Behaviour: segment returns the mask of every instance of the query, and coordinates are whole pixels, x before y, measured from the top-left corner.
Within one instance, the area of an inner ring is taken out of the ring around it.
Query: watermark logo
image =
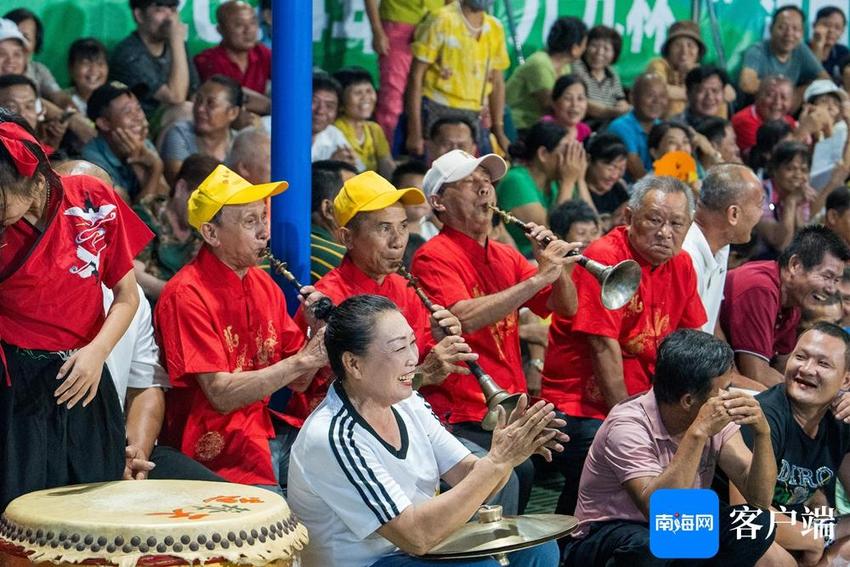
[[[662,559],[702,559],[714,557],[719,550],[719,502],[716,493],[707,489],[661,489],[654,492],[650,498],[649,530],[650,534],[650,550],[653,555]]]

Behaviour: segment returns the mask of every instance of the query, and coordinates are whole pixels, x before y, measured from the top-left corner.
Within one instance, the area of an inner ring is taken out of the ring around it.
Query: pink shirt
[[[581,523],[573,536],[580,539],[586,535],[589,523],[615,520],[644,522],[648,520],[634,503],[623,486],[626,481],[637,478],[658,476],[668,467],[678,448],[678,443],[668,433],[662,422],[654,392],[651,388],[647,393],[624,401],[613,408],[595,436],[585,462],[580,482],[579,499],[575,514]],[[692,488],[710,487],[721,448],[739,429],[738,424],[730,423],[706,443]]]

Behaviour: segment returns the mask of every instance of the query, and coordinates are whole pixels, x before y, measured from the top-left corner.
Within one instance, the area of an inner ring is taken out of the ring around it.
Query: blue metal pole
[[[312,122],[312,0],[273,0],[272,115],[272,155],[271,172],[273,180],[285,180],[290,183],[287,191],[271,200],[271,246],[275,256],[287,262],[291,271],[302,282],[309,284],[310,240],[311,156]],[[282,283],[291,314],[298,308],[297,292],[291,284]],[[288,398],[289,390],[282,390],[272,398],[272,407],[279,408]]]

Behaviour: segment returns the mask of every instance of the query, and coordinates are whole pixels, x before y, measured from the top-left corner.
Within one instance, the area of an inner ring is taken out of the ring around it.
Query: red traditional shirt
[[[435,344],[430,331],[430,313],[404,278],[397,274],[388,274],[381,284],[368,276],[346,255],[340,266],[327,273],[314,284],[317,290],[328,296],[336,306],[346,299],[355,295],[364,294],[380,295],[393,301],[407,320],[416,335],[421,360]],[[324,398],[333,377],[328,367],[317,373],[305,392],[293,392],[282,418],[292,426],[300,428],[307,417]],[[306,322],[301,308],[295,316],[296,322],[302,329],[306,329]]]
[[[800,309],[796,307],[786,308],[782,306],[780,287],[780,267],[776,261],[757,261],[747,263],[740,267],[730,271],[727,276],[719,319],[721,327],[734,351],[757,356],[769,362],[776,355],[788,354],[794,349],[797,339],[797,329],[801,316]]]
[[[610,266],[626,259],[636,260],[641,266],[641,281],[637,292],[627,305],[617,310],[608,310],[602,305],[599,282],[585,269],[578,267],[573,270],[573,279],[577,292],[579,308],[574,317],[553,316],[543,373],[541,395],[569,416],[604,419],[609,411],[593,371],[591,351],[587,338],[588,334],[617,339],[622,352],[624,381],[628,394],[632,395],[649,389],[651,376],[654,371],[658,347],[666,336],[678,328],[700,328],[708,320],[696,287],[697,280],[690,256],[683,251],[656,268],[642,258],[629,243],[627,227],[617,227],[587,248],[585,256]]]
[[[483,246],[465,234],[446,226],[441,233],[422,246],[414,256],[412,271],[419,278],[423,288],[433,301],[450,308],[460,301],[482,297],[503,291],[533,276],[537,270],[512,247],[490,240]],[[514,311],[502,320],[464,335],[473,352],[479,354],[479,364],[499,385],[510,393],[527,392],[522,366],[519,336],[518,311]],[[478,422],[488,413],[484,396],[474,376],[451,374],[441,385],[423,388],[422,392],[439,418],[449,423]],[[540,316],[548,316],[547,302],[552,289],[548,285],[525,304]]]
[[[226,50],[220,45],[204,50],[195,56],[194,61],[201,80],[205,81],[214,75],[219,74],[232,78],[242,85],[261,94],[265,94],[267,82],[271,80],[271,50],[260,42],[248,53],[248,64],[244,72],[228,55]]]
[[[304,343],[304,335],[287,313],[285,298],[276,283],[262,269],[251,267],[242,279],[204,246],[196,258],[179,271],[164,287],[155,309],[155,321],[158,340],[173,388],[166,396],[166,417],[162,437],[165,442],[180,449],[229,481],[246,484],[276,484],[268,440],[275,436],[266,399],[255,402],[223,415],[215,410],[196,381],[196,374],[223,372],[237,373],[265,368],[296,353]]]
[[[102,285],[112,289],[133,267],[133,259],[154,235],[113,190],[97,179],[89,176],[61,176],[61,189],[52,188],[48,208],[48,223],[44,232],[40,232],[24,218],[4,231],[0,245],[0,271],[4,274],[0,283],[0,336],[7,342],[23,348],[56,351],[80,348],[92,342],[105,320]]]

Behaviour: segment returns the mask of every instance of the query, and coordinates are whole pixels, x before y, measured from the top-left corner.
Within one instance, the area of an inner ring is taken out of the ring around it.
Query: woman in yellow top
[[[377,97],[370,73],[361,67],[351,67],[335,72],[334,77],[341,85],[343,90],[342,101],[342,113],[336,120],[334,125],[342,132],[356,155],[364,165],[366,170],[373,170],[385,177],[390,177],[395,166],[385,134],[379,124],[371,119],[375,108]]]
[[[668,108],[664,117],[668,118],[683,112],[687,104],[687,98],[685,84],[685,77],[689,71],[699,65],[706,51],[706,47],[701,38],[698,23],[686,20],[673,23],[668,30],[667,37],[661,49],[662,57],[651,60],[647,67],[646,71],[660,75],[666,81],[668,88]]]

